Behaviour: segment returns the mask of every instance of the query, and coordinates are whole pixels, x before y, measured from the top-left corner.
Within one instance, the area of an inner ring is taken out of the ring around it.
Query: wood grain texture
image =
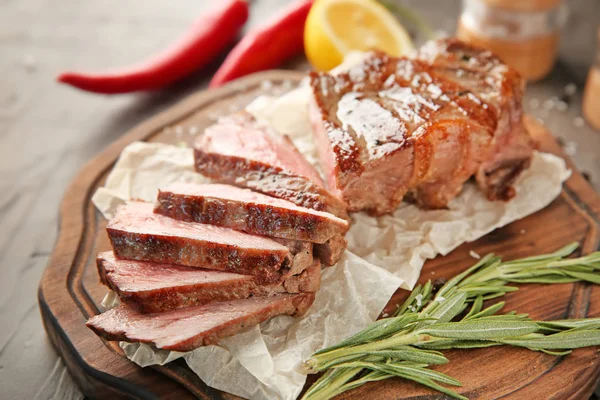
[[[140,368],[127,360],[117,345],[100,339],[84,326],[85,319],[99,312],[101,299],[108,290],[100,284],[94,266],[95,254],[110,248],[104,229],[106,222],[90,202],[93,193],[103,182],[122,149],[132,141],[143,140],[173,143],[193,140],[192,130],[200,132],[218,116],[241,108],[257,95],[266,92],[277,93],[300,79],[300,73],[275,71],[249,77],[218,90],[196,94],[139,126],[118,140],[84,167],[66,192],[61,209],[61,233],[39,289],[39,299],[45,326],[53,343],[65,360],[69,369],[86,395],[95,398],[110,397],[165,398],[236,398],[230,395],[208,388],[181,362],[172,363],[166,367]],[[600,373],[600,359],[595,348],[577,350],[571,356],[559,358],[521,349],[495,348],[448,352],[451,363],[438,369],[461,380],[465,386],[458,391],[472,398],[486,399],[499,398],[582,398],[591,394]],[[509,259],[551,251],[575,239],[582,243],[581,253],[588,253],[598,248],[599,234],[600,199],[585,180],[576,171],[565,185],[562,194],[544,210],[500,229],[473,243],[463,245],[448,255],[427,262],[422,273],[422,280],[450,277],[472,264],[470,250],[483,254],[492,251]],[[507,295],[507,310],[517,309],[539,319],[554,319],[571,317],[600,316],[600,288],[584,284],[561,284],[550,287],[545,285],[523,285],[521,290]],[[399,380],[392,379],[364,386],[340,397],[348,399],[375,399],[406,398],[433,399],[442,397],[415,385]],[[562,155],[561,149],[549,133],[540,125],[528,119],[528,127],[544,151]],[[406,291],[398,291],[387,306],[389,312],[407,296]],[[260,84],[268,80],[272,85]]]

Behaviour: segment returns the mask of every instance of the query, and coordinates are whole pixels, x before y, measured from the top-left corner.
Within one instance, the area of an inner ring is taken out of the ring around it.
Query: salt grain
[[[481,259],[481,256],[479,254],[472,250],[470,250],[469,254],[472,258],[477,259]]]
[[[191,126],[189,129],[190,136],[191,135],[196,135],[198,131],[198,128],[195,126]]]
[[[386,312],[384,312],[383,314],[382,312],[382,317],[385,318],[386,318],[390,315]]]
[[[176,125],[174,129],[175,130],[175,134],[177,138],[177,139],[181,139],[181,137],[183,133],[183,129],[180,125]]]
[[[563,112],[568,110],[568,105],[567,103],[563,101],[559,101],[556,106],[556,107],[559,111]]]
[[[540,103],[539,99],[535,98],[534,98],[529,101],[529,105],[532,109],[536,109],[539,108],[540,104]]]
[[[556,99],[552,98],[544,101],[543,106],[544,109],[547,110],[551,110],[555,107],[556,103]]]
[[[436,300],[440,303],[443,303],[446,299],[445,297],[441,296],[437,296]]]
[[[262,81],[260,85],[260,89],[266,91],[270,90],[273,86],[272,82],[269,80],[264,80],[266,81]]]
[[[422,294],[418,294],[415,298],[415,299],[417,303],[417,307],[421,307],[422,306],[422,302],[423,298]]]
[[[583,118],[581,117],[576,117],[573,121],[574,126],[579,127],[583,127],[585,124],[585,122]]]
[[[565,84],[564,90],[566,94],[570,96],[574,95],[577,91],[577,87],[575,83],[570,83],[566,85]]]
[[[571,141],[567,141],[564,145],[564,149],[565,153],[571,157],[575,156],[577,154],[578,146],[576,142]]]
[[[521,229],[520,233],[523,234],[527,233],[526,232],[526,230],[525,229]]]

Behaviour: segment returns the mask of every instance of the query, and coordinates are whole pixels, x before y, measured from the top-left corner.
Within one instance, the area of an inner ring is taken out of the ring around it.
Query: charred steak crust
[[[516,70],[504,64],[498,57],[488,50],[474,46],[453,38],[429,42],[419,50],[416,57],[431,64],[439,74],[464,86],[475,93],[493,107],[498,116],[498,126],[494,136],[491,155],[481,166],[476,174],[477,183],[490,200],[509,200],[516,194],[512,186],[522,171],[530,167],[532,154],[537,145],[526,130],[523,121],[522,99],[524,94],[525,80]]]
[[[85,324],[97,334],[109,340],[147,343],[161,349],[186,352],[205,345],[218,344],[221,339],[235,334],[243,330],[279,315],[303,315],[314,301],[315,293],[303,293],[299,294],[286,294],[270,297],[254,298],[211,303],[203,305],[178,309],[160,313],[142,314],[124,304],[89,319]]]
[[[428,208],[443,208],[488,155],[497,121],[496,115],[488,105],[464,87],[440,75],[427,63],[410,59],[390,57],[380,53],[374,53],[361,64],[344,73],[333,75],[325,73],[310,73],[310,82],[313,96],[310,111],[323,169],[327,171],[329,186],[342,193],[350,211],[366,210],[375,215],[389,213],[396,208],[407,193],[413,192],[421,206]]]
[[[222,301],[254,297],[267,297],[282,293],[316,292],[320,285],[320,261],[315,259],[311,266],[298,275],[291,276],[281,283],[267,284],[260,284],[251,276],[218,271],[164,264],[126,260],[117,260],[111,251],[98,254],[97,265],[99,274],[103,283],[118,294],[121,300],[132,308],[142,313],[152,313]]]
[[[274,237],[323,243],[338,234],[344,234],[348,228],[348,222],[329,213],[317,212],[312,209],[301,207],[282,199],[277,199],[245,189],[220,184],[200,185],[178,183],[159,190],[154,212],[180,220],[215,225],[239,230],[247,233]]]
[[[107,225],[107,232],[116,256],[125,259],[171,264],[227,271],[254,276],[261,282],[277,282],[287,275],[294,262],[294,256],[288,248],[270,239],[251,235],[224,228],[179,221],[154,213],[152,204],[139,202],[131,202],[118,208],[116,215]]]

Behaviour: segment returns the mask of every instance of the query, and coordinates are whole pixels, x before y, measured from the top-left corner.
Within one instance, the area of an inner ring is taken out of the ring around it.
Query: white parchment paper
[[[546,206],[560,194],[562,183],[571,175],[563,160],[550,154],[536,153],[531,168],[524,172],[516,186],[518,196],[510,202],[490,202],[471,184],[467,184],[461,194],[451,202],[448,210],[424,211],[405,203],[392,215],[374,218],[361,213],[353,215],[352,227],[347,235],[348,249],[340,263],[323,271],[322,286],[313,305],[303,318],[280,316],[221,342],[221,346],[207,346],[185,353],[155,350],[146,345],[122,343],[122,347],[131,360],[142,366],[165,363],[183,357],[191,369],[209,386],[251,399],[295,399],[298,395],[306,379],[299,368],[303,360],[322,347],[334,344],[363,328],[376,318],[397,288],[413,288],[426,259],[446,254],[463,243],[472,241],[497,228],[535,212]],[[132,198],[154,201],[159,187],[175,181],[204,182],[208,180],[193,171],[193,157],[191,149],[161,144],[133,143],[124,150],[104,186],[94,194],[93,203],[109,219],[118,205]],[[290,135],[302,153],[312,162],[316,161],[306,109],[308,92],[302,87],[278,98],[261,96],[247,107],[250,112],[274,125],[280,132]]]

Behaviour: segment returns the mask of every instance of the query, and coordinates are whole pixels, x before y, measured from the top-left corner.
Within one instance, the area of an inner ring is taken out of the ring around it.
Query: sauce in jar
[[[461,39],[472,44],[487,48],[499,56],[508,64],[515,68],[526,78],[530,80],[538,80],[546,76],[551,70],[554,64],[558,47],[560,30],[566,19],[566,7],[562,4],[562,0],[463,0],[463,11],[459,21],[457,35]]]
[[[595,61],[591,68],[588,76],[583,99],[583,114],[590,126],[597,130],[600,130],[600,28],[598,31],[598,48]]]

